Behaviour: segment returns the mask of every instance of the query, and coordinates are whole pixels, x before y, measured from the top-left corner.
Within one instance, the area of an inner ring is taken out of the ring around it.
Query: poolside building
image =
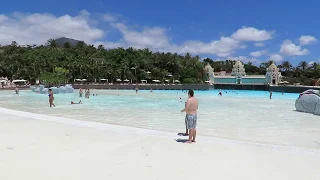
[[[266,74],[264,75],[248,75],[246,74],[244,66],[242,62],[238,60],[239,61],[236,61],[234,65],[231,73],[229,73],[225,71],[215,72],[211,78],[210,77],[210,82],[216,84],[248,84],[252,85],[256,84],[263,85],[261,84],[268,85],[277,85],[281,82],[282,76],[280,71],[274,63],[274,61],[266,70]],[[210,74],[209,70],[213,71],[212,68],[209,63],[205,66],[205,70]]]

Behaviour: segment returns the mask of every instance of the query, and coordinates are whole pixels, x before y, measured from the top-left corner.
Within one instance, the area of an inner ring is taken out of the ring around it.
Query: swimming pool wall
[[[275,92],[294,93],[299,93],[309,89],[315,89],[320,90],[320,87],[295,86],[272,86],[257,84],[239,84],[241,85],[235,84],[216,84],[212,85],[206,84],[186,84],[164,85],[135,85],[129,84],[125,85],[115,84],[114,85],[100,84],[95,85],[89,84],[75,84],[72,86],[76,89],[82,88],[83,89],[87,88],[92,89],[115,89],[122,90],[127,89],[127,90],[131,89],[135,89],[137,87],[141,90],[152,90],[150,89],[157,90],[185,90],[189,89],[200,90],[225,89],[234,90],[254,90],[271,91]]]

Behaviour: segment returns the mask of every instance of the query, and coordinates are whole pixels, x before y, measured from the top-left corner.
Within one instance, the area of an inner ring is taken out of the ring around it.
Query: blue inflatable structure
[[[43,85],[34,86],[30,86],[31,90],[34,92],[42,94],[46,94],[48,93],[48,89],[52,89],[53,93],[56,94],[72,93],[74,92],[74,88],[70,85],[66,84],[68,85],[57,87],[53,87],[47,88]]]

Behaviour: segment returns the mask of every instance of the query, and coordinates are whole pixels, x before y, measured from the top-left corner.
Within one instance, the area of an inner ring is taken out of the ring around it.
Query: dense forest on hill
[[[111,82],[117,79],[131,79],[140,82],[140,80],[150,80],[157,79],[161,81],[166,79],[170,80],[174,79],[179,80],[183,83],[200,83],[208,80],[208,76],[203,67],[209,62],[216,72],[221,71],[231,71],[235,60],[217,61],[208,58],[201,61],[199,56],[192,56],[188,53],[181,55],[174,53],[169,53],[153,52],[148,49],[119,48],[107,50],[101,45],[96,48],[92,45],[88,45],[82,41],[72,40],[64,38],[58,40],[50,39],[46,45],[37,46],[35,45],[19,46],[17,42],[13,41],[10,45],[0,46],[0,76],[5,76],[11,79],[26,79],[32,81],[43,78],[53,77],[58,73],[63,73],[66,79],[73,82],[73,79],[86,79],[89,81],[94,81],[94,79],[107,79]],[[282,73],[290,83],[298,83],[309,85],[313,85],[314,81],[320,78],[320,65],[316,63],[309,65],[306,61],[302,61],[297,67],[293,67],[289,61],[284,61],[277,66],[281,69]],[[258,67],[250,62],[244,64],[247,74],[265,74],[266,69],[272,61],[261,63]]]

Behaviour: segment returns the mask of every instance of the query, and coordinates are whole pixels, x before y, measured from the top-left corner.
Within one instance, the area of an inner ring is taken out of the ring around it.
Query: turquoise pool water
[[[320,118],[311,114],[296,112],[294,105],[295,101],[299,94],[295,94],[287,93],[283,94],[274,92],[271,101],[269,98],[269,92],[261,91],[239,91],[223,90],[223,97],[218,96],[218,90],[213,90],[209,91],[195,91],[195,95],[199,100],[198,123],[198,133],[202,135],[211,136],[248,141],[293,146],[320,148]],[[55,94],[55,108],[49,108],[48,103],[48,96],[44,94],[37,94],[30,91],[21,91],[20,96],[14,95],[12,91],[0,91],[0,107],[9,108],[18,110],[88,121],[94,121],[125,126],[129,126],[173,132],[174,133],[184,132],[184,114],[179,111],[184,108],[184,102],[187,98],[187,93],[180,91],[152,91],[141,91],[137,94],[132,90],[91,90],[91,93],[98,94],[98,96],[92,96],[88,99],[78,97],[78,92],[71,94]],[[79,101],[80,99],[84,102],[80,105],[70,105],[70,101]],[[178,102],[181,96],[183,102]]]

